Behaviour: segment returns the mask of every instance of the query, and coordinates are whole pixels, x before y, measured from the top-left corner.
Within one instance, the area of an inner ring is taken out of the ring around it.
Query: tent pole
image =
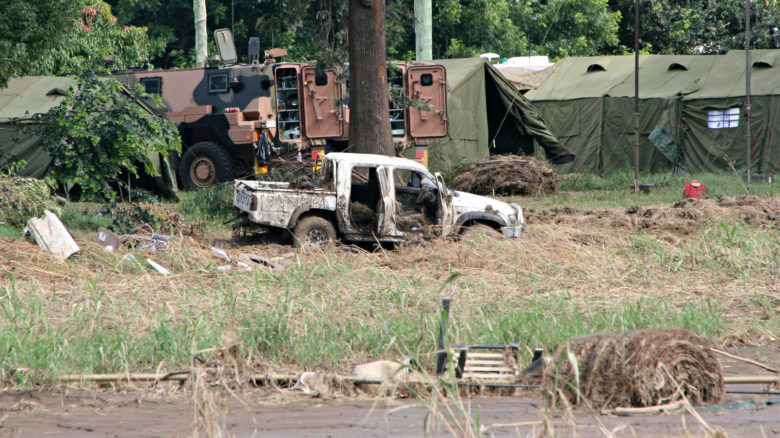
[[[634,193],[639,193],[639,119],[640,115],[639,110],[639,0],[635,0],[635,26],[634,39],[635,61],[635,93],[634,118],[634,164],[635,170]]]
[[[747,191],[750,192],[751,174],[752,143],[751,126],[751,106],[750,102],[751,88],[751,71],[752,67],[751,63],[750,44],[750,0],[745,0],[745,47],[746,69],[746,88],[745,111],[746,133],[746,167]]]

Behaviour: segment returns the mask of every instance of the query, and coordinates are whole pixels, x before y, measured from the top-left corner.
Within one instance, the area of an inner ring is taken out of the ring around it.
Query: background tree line
[[[0,86],[11,75],[72,73],[89,69],[125,68],[149,62],[156,68],[187,67],[193,64],[194,34],[192,0],[80,0],[64,2],[60,0],[0,0],[0,75]],[[433,0],[434,58],[466,57],[492,51],[506,57],[530,54],[547,55],[556,60],[561,57],[629,53],[633,45],[633,0]],[[248,37],[260,36],[262,48],[283,47],[290,50],[289,60],[322,60],[335,62],[346,60],[346,34],[347,0],[207,0],[208,30],[232,26],[240,56],[245,57]],[[663,54],[717,53],[744,48],[744,3],[740,0],[640,0],[640,42],[643,53]],[[414,59],[414,0],[386,0],[388,59]],[[780,46],[780,15],[775,0],[753,0],[751,8],[753,48],[775,48]],[[115,63],[107,67],[102,63],[106,55],[115,55]]]

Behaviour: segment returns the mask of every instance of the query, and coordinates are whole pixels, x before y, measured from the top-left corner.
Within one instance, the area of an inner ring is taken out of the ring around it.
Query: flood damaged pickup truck
[[[518,238],[526,226],[521,207],[485,197],[449,189],[439,173],[432,174],[422,165],[413,160],[379,155],[344,153],[330,153],[322,157],[315,173],[312,188],[295,188],[291,183],[247,180],[237,180],[234,184],[234,206],[245,214],[249,222],[265,226],[291,230],[296,246],[319,245],[340,238],[345,241],[382,242],[397,242],[413,237],[454,237],[476,230]]]

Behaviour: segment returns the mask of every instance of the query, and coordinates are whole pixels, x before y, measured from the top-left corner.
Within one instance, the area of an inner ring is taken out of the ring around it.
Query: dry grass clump
[[[630,407],[642,407],[659,405],[685,397],[693,404],[718,403],[724,399],[724,383],[720,364],[708,345],[700,338],[685,329],[646,329],[627,332],[589,335],[572,339],[559,347],[544,374],[546,393],[554,400],[561,396],[574,406],[586,402],[595,408]]]
[[[558,177],[548,165],[531,157],[508,156],[493,156],[488,160],[470,164],[460,170],[452,183],[452,188],[481,195],[519,195],[534,195],[555,193],[558,186]]]

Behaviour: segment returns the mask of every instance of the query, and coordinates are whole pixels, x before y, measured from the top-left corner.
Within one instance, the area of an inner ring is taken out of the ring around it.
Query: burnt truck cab
[[[248,222],[292,231],[297,245],[316,244],[341,238],[346,241],[396,242],[415,237],[454,237],[475,226],[489,227],[508,237],[519,237],[526,227],[522,209],[517,205],[447,188],[440,173],[432,174],[423,166],[415,161],[403,158],[369,154],[331,153],[325,156],[313,189],[296,189],[288,183],[236,180],[234,187],[234,207],[244,213]]]
[[[220,57],[218,65],[196,68],[149,71],[145,70],[118,72],[113,75],[128,86],[142,85],[147,93],[160,95],[164,104],[163,112],[179,129],[183,145],[182,155],[174,160],[182,188],[204,187],[265,171],[273,156],[296,155],[300,151],[304,157],[311,157],[308,151],[338,151],[346,148],[349,134],[349,110],[345,85],[334,69],[318,70],[315,63],[278,62],[279,58],[288,55],[285,49],[266,49],[264,62],[259,62],[259,41],[250,41],[249,64],[237,64],[230,29],[221,29],[214,32]],[[442,65],[393,64],[388,67],[388,84],[391,90],[387,112],[391,122],[391,132],[397,151],[426,144],[426,139],[446,136],[448,127],[446,71]]]

